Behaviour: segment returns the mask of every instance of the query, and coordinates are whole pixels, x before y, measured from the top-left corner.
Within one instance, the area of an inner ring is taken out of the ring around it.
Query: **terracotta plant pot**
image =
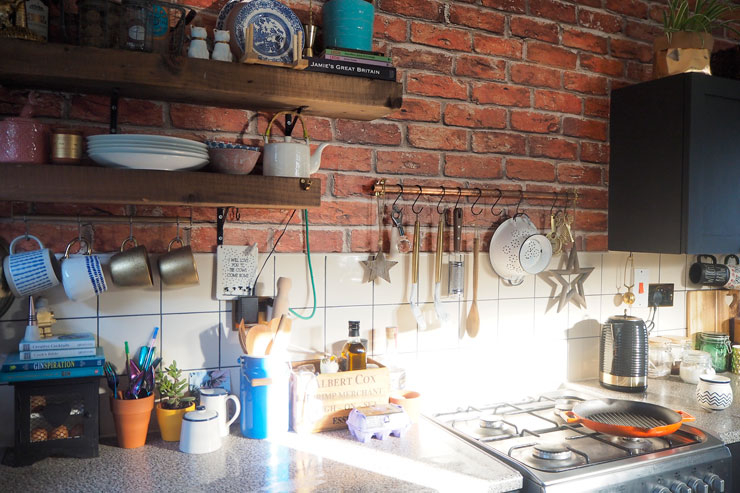
[[[186,412],[195,411],[195,402],[186,408],[176,409],[166,409],[161,407],[161,402],[156,407],[156,415],[162,438],[165,441],[180,441],[180,436],[183,416]]]
[[[143,446],[146,441],[148,427],[151,416],[151,412],[154,406],[154,395],[141,399],[114,399],[111,395],[111,410],[113,414],[117,437],[119,446],[123,448],[135,448]]]
[[[701,72],[711,75],[710,64],[710,58],[714,41],[711,33],[685,32],[672,33],[670,41],[666,35],[655,38],[654,44],[653,79],[686,72]]]

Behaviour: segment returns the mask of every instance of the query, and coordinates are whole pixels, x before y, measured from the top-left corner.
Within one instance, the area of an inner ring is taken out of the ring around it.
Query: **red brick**
[[[543,86],[553,88],[561,88],[561,72],[557,70],[534,65],[520,64],[512,64],[510,69],[512,82],[518,83],[531,86]]]
[[[568,47],[575,48],[602,54],[607,52],[607,38],[600,36],[575,28],[569,28],[565,27],[563,31],[562,42],[563,45]]]
[[[591,120],[568,117],[563,119],[563,134],[568,136],[589,138],[592,139],[605,141],[607,137],[607,125],[605,121],[597,120]]]
[[[376,223],[377,212],[377,208],[374,201],[353,202],[349,201],[332,201],[324,199],[320,207],[309,211],[309,217],[311,225],[371,225]]]
[[[506,62],[502,60],[495,60],[488,57],[467,55],[460,55],[456,61],[455,74],[459,76],[466,76],[494,80],[505,80],[506,76]]]
[[[561,112],[566,113],[580,114],[581,110],[581,99],[577,96],[572,94],[545,90],[536,90],[534,106],[535,108]]]
[[[522,13],[526,12],[526,0],[482,0],[482,5],[486,7],[493,8],[499,10],[503,10],[509,12]]]
[[[450,23],[497,33],[503,33],[505,26],[505,16],[491,11],[482,10],[478,7],[451,4],[449,12],[449,21]]]
[[[483,107],[471,104],[453,104],[451,103],[446,106],[444,116],[444,124],[452,126],[457,126],[477,128],[496,128],[501,129],[506,127],[506,110],[499,108]]]
[[[55,93],[33,91],[32,102],[32,116],[39,117],[49,117],[58,118],[62,117],[64,102],[64,98],[61,94]],[[23,90],[14,90],[4,87],[0,87],[0,114],[15,116],[20,115],[22,109],[29,102],[29,91]]]
[[[472,147],[473,151],[479,153],[486,153],[491,152],[505,154],[516,154],[523,155],[526,151],[526,140],[524,136],[520,134],[486,131],[473,132]]]
[[[371,194],[373,185],[376,180],[374,177],[363,175],[350,175],[343,173],[335,173],[333,176],[333,194],[337,197],[349,197],[353,196],[366,198]]]
[[[511,106],[530,107],[530,92],[529,88],[511,86],[506,84],[488,83],[482,83],[480,84],[474,84],[472,88],[472,101],[483,104],[497,104],[507,106]]]
[[[510,21],[510,29],[512,35],[527,38],[537,39],[553,43],[558,43],[558,25],[552,22],[542,21],[527,17],[512,17]]]
[[[608,205],[608,193],[606,189],[579,189],[578,192],[579,196],[578,199],[577,206],[581,208],[596,209],[607,209]]]
[[[533,136],[529,136],[530,152],[530,156],[537,157],[547,157],[557,159],[564,159],[575,160],[577,152],[577,144],[571,141],[555,137]]]
[[[256,224],[284,224],[290,216],[292,211],[283,209],[256,209],[247,208],[243,209],[240,209],[241,223]],[[301,218],[300,214],[295,214],[290,224],[301,225]]]
[[[467,84],[457,79],[447,76],[423,74],[421,73],[409,73],[407,77],[406,92],[412,94],[417,94],[425,96],[431,96],[455,99],[467,99]]]
[[[628,38],[636,40],[640,40],[648,43],[652,43],[654,39],[663,34],[663,30],[661,25],[630,20],[628,19],[626,24],[625,33]]]
[[[580,155],[581,161],[595,163],[601,163],[605,164],[609,162],[609,145],[605,144],[586,142],[581,143],[581,153]]]
[[[607,214],[603,212],[576,210],[574,224],[576,229],[583,231],[597,231],[601,232],[607,230]]]
[[[575,23],[576,17],[576,12],[575,5],[567,3],[551,0],[529,0],[530,13],[532,16],[543,17],[567,23]]]
[[[320,230],[315,228],[310,230],[309,237],[311,251],[315,252],[330,253],[343,251],[344,241],[343,232],[334,230]],[[305,251],[305,233],[301,230],[288,230],[278,244],[275,251],[283,253],[291,252],[296,253]],[[310,212],[309,218],[314,219]]]
[[[426,70],[440,72],[448,74],[452,72],[452,64],[453,60],[452,56],[447,54],[420,48],[409,49],[400,47],[394,47],[392,51],[393,64],[397,67]]]
[[[649,8],[649,18],[655,22],[662,24],[663,20],[663,13],[667,11],[667,6],[659,4],[652,4]]]
[[[572,69],[576,67],[577,55],[569,50],[559,47],[539,42],[527,42],[527,59],[533,61],[542,63],[546,65]]]
[[[370,171],[372,163],[372,150],[365,148],[331,145],[323,151],[321,162],[321,169],[328,170],[357,171]]]
[[[474,34],[474,51],[479,53],[517,59],[521,59],[523,51],[523,42],[519,40],[479,34]]]
[[[609,118],[609,99],[605,98],[587,97],[584,100],[584,114],[589,116],[593,116],[605,118]]]
[[[398,14],[427,19],[437,22],[444,21],[444,4],[435,0],[382,0],[378,6],[378,10]]]
[[[464,30],[442,27],[432,24],[416,22],[412,22],[411,27],[411,41],[415,43],[438,47],[450,50],[467,51],[471,51],[471,37],[469,32]]]
[[[597,11],[588,10],[581,8],[578,14],[578,24],[584,27],[600,31],[606,33],[617,33],[621,31],[622,27],[622,20],[617,16]]]
[[[394,123],[372,122],[365,122],[346,120],[336,120],[336,139],[348,143],[375,144],[388,145],[399,145],[401,142],[401,133],[398,125]]]
[[[205,107],[198,105],[193,105],[177,103],[172,103],[170,106],[170,118],[174,127],[198,130],[218,130],[236,132],[240,132],[248,130],[249,124],[249,112],[242,110],[223,108]]]
[[[406,41],[407,33],[407,22],[403,19],[386,15],[380,14],[376,12],[374,20],[374,37],[399,42]]]
[[[305,122],[307,131],[311,140],[322,141],[328,141],[333,140],[333,137],[330,120],[325,118],[306,116],[302,116],[303,122]],[[270,113],[258,113],[256,118],[257,122],[257,131],[259,135],[264,135],[270,120],[274,115]],[[273,124],[271,131],[271,136],[284,136],[284,118],[277,118]],[[303,129],[302,125],[299,121],[294,128],[294,136],[303,136]]]
[[[409,124],[407,131],[407,137],[408,143],[414,147],[428,149],[451,150],[465,150],[468,148],[467,143],[467,131],[465,130],[425,125],[413,125]]]
[[[595,185],[601,184],[602,180],[602,170],[601,166],[588,166],[573,164],[560,164],[558,167],[558,181],[561,183],[571,183]]]
[[[580,5],[590,6],[599,8],[602,7],[602,0],[577,0],[573,3]]]
[[[378,233],[377,229],[353,229],[349,231],[350,237],[350,250],[353,252],[376,252],[378,247]],[[384,247],[387,247],[387,238],[384,238]],[[384,237],[388,235],[385,233]]]
[[[597,234],[591,234],[582,236],[583,241],[585,244],[581,249],[585,251],[598,252],[603,252],[608,250],[608,236],[604,234],[601,235]]]
[[[560,128],[558,117],[553,115],[543,113],[527,111],[521,111],[511,110],[511,130],[519,130],[527,132],[546,133],[551,133],[558,132]]]
[[[381,173],[427,175],[435,176],[439,174],[439,153],[408,151],[378,151],[377,155],[376,172]]]
[[[594,55],[586,54],[580,54],[580,67],[591,71],[613,76],[623,76],[625,68],[622,61]]]
[[[163,111],[161,103],[144,100],[126,99],[120,99],[119,104],[118,123],[148,126],[162,126],[164,122]],[[110,98],[104,96],[86,95],[77,95],[72,97],[70,104],[69,119],[103,122],[110,122]],[[244,117],[243,122],[248,121]]]
[[[606,0],[606,9],[628,15],[633,17],[646,18],[648,13],[648,8],[647,4],[638,0]]]
[[[509,158],[506,162],[506,176],[512,179],[528,181],[548,181],[550,182],[555,180],[555,166],[551,163],[544,161],[525,159],[515,159]]]
[[[652,79],[652,64],[642,64],[637,62],[633,62],[629,61],[627,65],[627,76],[630,80],[639,81],[637,82],[647,81]]]
[[[267,229],[246,228],[241,224],[235,224],[226,222],[224,233],[224,244],[229,245],[234,245],[257,244],[258,250],[262,252],[270,250],[272,246],[271,241],[271,231]],[[216,233],[213,227],[194,227],[191,234],[190,245],[194,252],[206,253],[207,252],[215,253],[217,242]],[[154,253],[147,243],[147,249],[150,253]],[[162,252],[166,251],[166,245],[164,245]]]
[[[387,117],[388,119],[421,121],[428,122],[437,122],[440,120],[441,108],[441,103],[436,101],[432,101],[424,99],[420,99],[405,97],[401,108]]]
[[[644,63],[651,62],[653,55],[653,51],[651,45],[628,40],[616,39],[611,39],[611,52],[614,57],[623,58],[636,59]]]
[[[503,158],[494,156],[481,156],[470,154],[447,154],[445,158],[444,175],[449,176],[468,178],[489,179],[501,178],[503,175],[502,166]]]
[[[564,88],[575,91],[585,93],[601,95],[607,94],[607,79],[599,76],[593,76],[571,72],[566,72],[563,78]]]

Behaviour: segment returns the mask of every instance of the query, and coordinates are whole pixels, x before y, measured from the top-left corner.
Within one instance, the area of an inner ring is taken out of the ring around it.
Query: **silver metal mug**
[[[199,280],[196,263],[190,246],[184,246],[180,237],[178,236],[171,241],[168,246],[168,252],[158,259],[159,272],[163,282],[168,285],[179,285],[198,284]],[[180,243],[180,247],[172,251],[172,246],[176,243]]]
[[[150,262],[146,247],[140,246],[134,237],[130,236],[123,241],[120,248],[120,252],[116,254],[111,258],[110,265],[111,276],[113,283],[119,286],[152,286],[153,282]],[[124,249],[129,242],[133,243],[134,247],[127,250]]]

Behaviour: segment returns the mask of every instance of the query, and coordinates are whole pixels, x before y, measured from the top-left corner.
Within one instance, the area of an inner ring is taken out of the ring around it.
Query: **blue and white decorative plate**
[[[226,19],[233,8],[239,4],[239,3],[243,3],[243,0],[229,0],[221,9],[217,18],[216,25],[216,29],[220,30],[224,30]]]
[[[239,11],[235,20],[232,34],[241,50],[245,53],[245,26],[254,25],[254,50],[260,59],[274,62],[293,63],[293,50],[292,41],[293,35],[304,32],[299,20],[289,7],[274,0],[252,0],[245,5]],[[304,34],[301,35],[302,43],[300,48],[302,52],[304,41]]]

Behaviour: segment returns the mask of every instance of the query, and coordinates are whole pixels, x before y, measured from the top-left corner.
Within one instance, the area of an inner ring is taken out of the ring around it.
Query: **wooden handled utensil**
[[[477,336],[480,326],[480,321],[477,303],[478,282],[479,260],[479,245],[480,239],[475,236],[473,243],[473,297],[469,313],[466,322],[466,330],[469,336],[473,338]]]

